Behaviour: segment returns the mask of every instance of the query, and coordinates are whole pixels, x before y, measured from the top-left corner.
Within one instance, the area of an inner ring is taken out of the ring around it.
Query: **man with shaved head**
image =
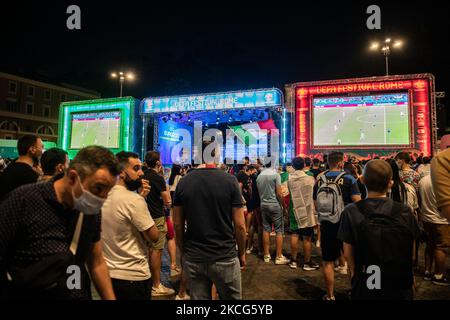
[[[368,193],[367,199],[346,206],[342,215],[338,238],[344,242],[344,253],[349,266],[352,288],[351,299],[413,299],[413,242],[420,234],[417,223],[409,207],[401,203],[394,201],[386,196],[388,191],[393,186],[391,166],[385,161],[379,160],[371,160],[366,164],[363,174],[362,181],[366,186]]]

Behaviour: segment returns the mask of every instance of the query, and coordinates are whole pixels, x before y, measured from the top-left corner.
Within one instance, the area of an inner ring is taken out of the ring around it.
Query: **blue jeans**
[[[283,211],[281,207],[278,203],[261,203],[261,210],[263,225],[263,231],[268,232],[272,232],[272,223],[274,226],[276,234],[284,234],[284,230]]]
[[[241,285],[241,275],[239,259],[237,257],[230,260],[207,263],[192,262],[188,260],[184,260],[184,271],[186,271],[189,278],[189,282],[190,296],[192,300],[210,300],[212,284],[215,285],[219,296],[221,300],[242,300]]]

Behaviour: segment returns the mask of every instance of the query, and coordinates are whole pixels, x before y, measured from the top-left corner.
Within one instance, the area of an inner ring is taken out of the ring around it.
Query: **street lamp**
[[[385,57],[386,75],[387,77],[389,74],[389,57],[392,48],[401,48],[403,44],[402,41],[398,40],[394,41],[390,38],[386,38],[382,47],[381,46],[381,51]],[[379,50],[381,44],[377,42],[373,42],[370,47],[371,50]]]
[[[112,72],[111,74],[111,78],[116,79],[118,78],[120,83],[120,97],[122,97],[123,89],[123,85],[125,81],[125,80],[130,81],[134,80],[135,77],[133,73],[127,72],[126,73],[121,71],[119,72]]]

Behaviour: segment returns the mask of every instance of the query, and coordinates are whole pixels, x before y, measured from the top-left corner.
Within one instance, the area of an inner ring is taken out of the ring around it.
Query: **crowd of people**
[[[246,267],[246,255],[256,254],[266,263],[312,272],[322,272],[326,284],[324,300],[335,300],[334,287],[335,272],[348,276],[351,286],[350,299],[412,299],[414,295],[414,272],[419,270],[419,246],[426,244],[422,277],[435,285],[449,286],[445,263],[450,242],[450,148],[432,158],[401,152],[393,157],[362,160],[334,151],[320,158],[296,157],[283,167],[277,167],[270,158],[252,160],[245,158],[242,164],[229,166],[212,162],[199,165],[173,165],[167,176],[158,151],[148,151],[142,163],[137,154],[123,151],[114,155],[108,149],[98,146],[85,147],[70,161],[66,151],[56,148],[45,150],[39,136],[27,135],[18,140],[19,157],[0,172],[0,297],[14,299],[91,299],[91,280],[102,299],[147,300],[153,297],[176,295],[177,300],[221,299],[226,300],[242,299],[241,273]],[[162,252],[166,247],[169,254],[171,275],[180,275],[180,286],[177,293],[161,283]],[[369,288],[367,282],[374,266],[379,268],[383,282],[383,288]],[[290,236],[290,253],[283,253],[283,242],[287,232]],[[320,251],[321,261],[314,260],[314,250]],[[299,241],[303,246],[303,256],[299,255]],[[275,251],[271,253],[271,238],[275,243]],[[203,150],[209,150],[207,142],[203,142]]]

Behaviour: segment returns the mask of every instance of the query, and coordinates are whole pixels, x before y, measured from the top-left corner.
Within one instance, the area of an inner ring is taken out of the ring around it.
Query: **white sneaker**
[[[339,273],[339,274],[346,275],[348,274],[348,270],[347,266],[339,266],[335,268],[335,271]]]
[[[181,297],[177,294],[175,298],[175,300],[190,300],[190,296],[187,294],[186,294],[182,297]]]
[[[173,277],[179,276],[181,273],[180,271],[173,269],[171,269],[170,276]]]
[[[293,262],[289,263],[289,267],[292,269],[297,269],[297,267],[298,267],[296,262],[295,261],[291,261]]]
[[[251,254],[253,250],[253,246],[251,247],[250,248],[246,250],[246,254]]]
[[[271,256],[269,255],[264,255],[264,261],[265,263],[269,263],[271,260]]]
[[[171,295],[175,293],[175,292],[173,289],[165,287],[161,283],[158,288],[152,287],[152,296],[162,296]]]
[[[325,294],[322,299],[322,300],[327,301],[334,301],[336,300],[335,297],[336,296],[328,297],[327,294]]]
[[[314,271],[319,269],[320,267],[320,265],[316,263],[311,260],[310,262],[304,264],[303,266],[303,270],[306,271]]]
[[[289,264],[290,260],[288,259],[283,255],[280,255],[282,256],[276,258],[275,260],[275,264],[278,265],[282,265]]]
[[[320,248],[321,247],[321,243],[320,240],[317,240],[316,243],[316,248]]]

